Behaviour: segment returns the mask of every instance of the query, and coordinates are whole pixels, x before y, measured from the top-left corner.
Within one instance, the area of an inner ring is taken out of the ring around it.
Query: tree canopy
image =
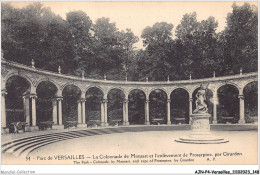
[[[216,76],[220,76],[238,73],[240,68],[243,68],[244,72],[250,72],[257,71],[257,54],[258,50],[257,33],[258,29],[257,8],[247,3],[241,6],[237,6],[234,2],[232,12],[227,15],[226,20],[227,27],[222,31],[218,33],[216,31],[218,24],[215,18],[211,16],[201,21],[198,21],[196,12],[184,14],[180,24],[176,24],[175,37],[173,31],[175,25],[164,22],[158,22],[143,29],[141,37],[144,48],[142,49],[135,48],[134,44],[140,40],[130,29],[120,31],[115,24],[105,17],[100,18],[93,22],[85,11],[72,11],[66,14],[66,20],[53,13],[50,8],[45,7],[40,3],[33,3],[24,8],[18,9],[14,8],[7,3],[3,3],[1,12],[2,18],[2,49],[5,59],[28,65],[34,59],[36,67],[47,70],[56,71],[60,65],[63,73],[74,75],[81,75],[83,72],[87,77],[96,78],[102,78],[106,73],[107,79],[124,80],[127,76],[128,80],[143,81],[149,76],[149,80],[160,81],[165,81],[169,75],[170,80],[188,79],[190,74],[195,78],[211,77],[214,71],[216,71]]]

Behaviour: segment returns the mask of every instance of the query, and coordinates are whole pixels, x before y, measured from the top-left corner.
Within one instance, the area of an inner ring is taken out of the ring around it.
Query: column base
[[[214,121],[213,119],[212,124],[217,124],[218,123],[215,119]]]
[[[146,120],[145,125],[150,125],[150,123],[151,122],[147,121]]]
[[[39,127],[37,126],[25,126],[25,132],[32,132],[40,130],[39,129]]]
[[[79,128],[87,128],[87,124],[82,123],[78,123],[77,126]]]
[[[128,126],[129,124],[128,120],[127,122],[123,122],[124,127],[125,126]]]
[[[53,125],[52,128],[54,130],[64,129],[64,125]]]
[[[192,122],[192,118],[190,116],[189,118],[189,124],[193,123]]]
[[[107,123],[101,123],[102,128],[103,127],[108,126],[110,125]]]
[[[167,125],[171,125],[171,121],[169,121],[168,120]]]
[[[1,131],[1,135],[4,135],[9,134],[9,128],[3,128],[2,126]]]
[[[246,123],[245,120],[242,119],[237,122],[240,124],[245,124]]]

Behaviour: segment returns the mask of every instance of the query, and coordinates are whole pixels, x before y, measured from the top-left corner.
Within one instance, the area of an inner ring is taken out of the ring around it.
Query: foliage
[[[258,36],[257,32],[258,28],[257,15],[258,17],[257,7],[251,5],[246,3],[242,6],[237,6],[234,2],[233,6],[233,10],[231,14],[230,12],[227,17],[227,26],[225,30],[219,34],[219,57],[222,59],[221,64],[223,74],[231,74],[238,73],[240,67],[243,68],[244,72],[249,72],[256,71],[257,69]]]
[[[166,80],[167,75],[169,72],[170,64],[169,66],[170,52],[171,52],[170,48],[172,40],[171,36],[172,36],[171,30],[173,29],[173,25],[165,22],[160,22],[162,23],[156,23],[151,27],[146,27],[143,31],[141,36],[143,39],[144,46],[146,46],[146,48],[144,52],[144,54],[140,55],[145,57],[141,58],[140,61],[139,65],[141,70],[140,71],[144,73],[142,74],[150,78],[150,80]]]
[[[239,117],[239,107],[238,90],[235,86],[227,84],[227,85],[220,87],[217,93],[218,93],[218,98],[219,104],[217,107],[218,116],[220,116],[218,119],[219,122],[223,121],[222,117],[233,117],[234,120],[238,121]]]
[[[50,8],[45,7],[40,3],[33,3],[22,9],[18,9],[14,8],[5,2],[2,6],[2,48],[5,59],[10,60],[29,65],[34,58],[36,67],[57,72],[58,65],[62,67],[62,73],[77,75],[81,75],[82,71],[87,76],[94,78],[102,78],[105,73],[108,79],[125,79],[126,74],[129,80],[143,80],[147,77],[151,80],[166,81],[168,74],[171,79],[187,79],[190,73],[195,78],[211,77],[214,70],[218,76],[237,73],[240,67],[244,68],[245,72],[257,71],[257,8],[247,3],[241,6],[233,5],[233,10],[227,17],[227,26],[224,31],[216,34],[216,30],[218,23],[213,16],[198,22],[196,13],[185,14],[176,28],[176,37],[174,40],[172,35],[173,25],[165,22],[158,22],[151,26],[146,27],[143,31],[141,36],[145,48],[140,50],[135,49],[133,45],[139,40],[130,29],[119,31],[115,23],[111,22],[109,18],[99,18],[93,23],[87,14],[82,11],[72,11],[68,13],[65,20],[52,12]]]
[[[245,86],[243,94],[244,94],[245,100],[245,118],[246,120],[250,120],[251,117],[258,117],[258,86],[257,82],[252,82]]]
[[[81,92],[79,88],[73,85],[69,85],[64,88],[63,93],[62,110],[63,124],[66,124],[66,119],[71,119],[69,120],[77,121],[78,112],[78,108],[77,103],[80,98],[81,94]]]
[[[178,25],[176,31],[176,35],[183,47],[183,58],[184,70],[186,71],[183,73],[187,75],[192,73],[192,77],[199,78],[205,77],[209,77],[213,74],[211,73],[218,68],[218,60],[216,47],[217,39],[216,29],[218,25],[214,17],[210,17],[206,20],[198,22],[196,18],[197,16],[195,12],[190,14],[185,14],[182,20],[180,25]]]

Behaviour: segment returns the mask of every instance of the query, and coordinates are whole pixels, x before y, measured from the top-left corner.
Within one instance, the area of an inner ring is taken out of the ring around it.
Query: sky
[[[50,7],[53,12],[60,15],[62,18],[66,19],[66,13],[77,10],[81,10],[85,12],[89,16],[91,20],[95,23],[96,19],[103,17],[109,17],[111,22],[115,22],[117,27],[120,30],[124,30],[129,27],[137,37],[138,36],[140,40],[134,45],[138,48],[142,48],[142,44],[141,35],[143,29],[148,26],[151,26],[157,22],[165,22],[170,23],[174,25],[173,32],[173,39],[175,35],[175,30],[177,26],[180,22],[184,14],[188,13],[197,12],[197,21],[206,20],[210,16],[214,16],[218,22],[217,32],[221,31],[225,28],[226,24],[226,17],[229,12],[232,12],[232,1],[227,2],[223,1],[218,1],[184,2],[170,1],[164,2],[154,1],[146,2],[148,1],[138,2],[81,2],[83,1],[75,2],[64,1],[62,2],[50,2],[46,1],[41,3],[46,7]],[[17,8],[21,8],[33,2],[9,2],[8,3]],[[236,2],[237,5],[243,5],[245,2]],[[257,1],[251,2],[253,1],[249,2],[257,6]]]

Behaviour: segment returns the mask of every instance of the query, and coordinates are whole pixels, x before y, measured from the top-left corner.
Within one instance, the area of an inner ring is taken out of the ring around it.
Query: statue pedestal
[[[210,129],[209,119],[211,115],[207,113],[199,113],[195,114],[191,114],[190,117],[192,119],[191,122],[191,133],[187,136],[181,137],[177,140],[174,140],[177,142],[195,144],[216,144],[225,143],[229,142],[223,138],[216,137],[211,134]]]

